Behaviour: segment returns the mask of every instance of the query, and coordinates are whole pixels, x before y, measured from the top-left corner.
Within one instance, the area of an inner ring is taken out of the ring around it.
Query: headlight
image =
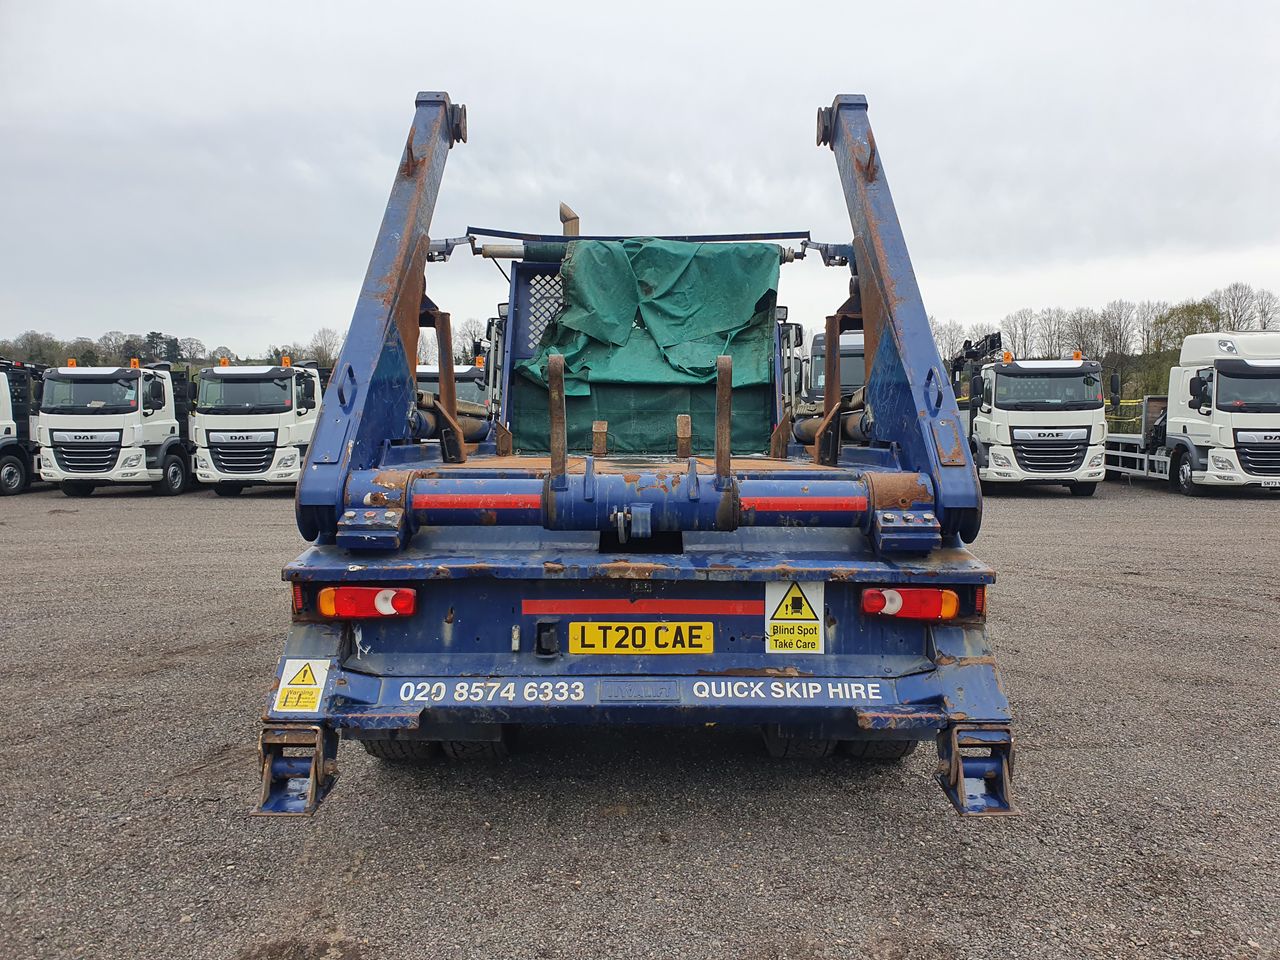
[[[197,463],[198,467],[204,469],[208,469],[210,465],[207,459],[203,457],[197,457]]]
[[[1226,458],[1216,455],[1212,455],[1211,460],[1213,468],[1217,470],[1231,471],[1235,469],[1233,463]]]
[[[997,452],[992,452],[990,455],[991,462],[995,465],[1001,467],[1007,467],[1011,466],[1009,459],[1002,454]]]
[[[138,467],[144,454],[138,453],[129,456],[124,460],[121,466],[124,468]]]
[[[296,454],[291,454],[280,459],[279,468],[288,468],[294,466],[297,459]]]
[[[1104,458],[1104,454],[1098,453],[1091,458],[1088,465],[1090,467],[1097,467],[1102,465]]]

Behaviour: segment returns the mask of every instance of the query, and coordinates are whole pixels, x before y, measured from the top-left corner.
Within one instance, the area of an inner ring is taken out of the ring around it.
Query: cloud
[[[451,152],[432,231],[456,236],[469,224],[553,232],[561,199],[577,208],[589,233],[657,233],[810,229],[819,240],[847,240],[849,225],[830,152],[813,146],[813,111],[841,92],[867,92],[873,124],[929,312],[985,320],[1027,303],[1099,302],[1116,296],[1173,298],[1236,279],[1279,289],[1280,129],[1271,120],[1280,108],[1280,15],[1272,5],[1162,4],[1145,10],[1098,2],[1051,11],[1032,6],[928,4],[831,9],[646,4],[642,8],[382,5],[372,9],[334,3],[7,5],[0,10],[0,160],[0,337],[34,326],[69,337],[114,328],[191,335],[247,353],[348,323],[419,89],[445,89],[469,107],[471,142]],[[489,316],[506,287],[495,268],[459,256],[428,274],[434,297],[457,317]],[[784,270],[782,298],[812,328],[843,296],[847,276],[809,263]]]

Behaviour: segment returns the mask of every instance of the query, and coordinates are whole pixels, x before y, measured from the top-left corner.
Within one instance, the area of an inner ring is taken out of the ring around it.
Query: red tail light
[[[409,588],[398,588],[355,586],[322,588],[317,597],[317,607],[323,616],[333,618],[375,618],[413,615],[416,608],[416,590]]]
[[[862,596],[862,611],[867,614],[919,620],[945,620],[954,618],[959,610],[959,598],[954,590],[931,588],[873,588],[864,590]]]
[[[292,584],[292,605],[294,613],[300,613],[304,608],[304,598],[302,585],[296,582]]]

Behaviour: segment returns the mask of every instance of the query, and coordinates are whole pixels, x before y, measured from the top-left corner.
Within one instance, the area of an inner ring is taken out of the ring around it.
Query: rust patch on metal
[[[987,666],[996,667],[996,662],[993,655],[955,657],[945,654],[940,654],[935,659],[935,663],[940,666]]]
[[[704,670],[698,670],[696,675],[703,676],[750,677],[788,678],[812,677],[816,675],[812,672],[800,670],[793,666],[780,668],[774,667],[750,668],[732,668],[720,671]]]
[[[665,564],[660,564],[619,560],[599,565],[599,569],[606,578],[613,579],[638,579],[645,580],[652,579],[654,575],[673,569]]]
[[[564,572],[566,568],[564,564],[552,561],[544,561],[543,565],[544,573],[549,574],[559,574]]]
[[[933,504],[933,497],[923,475],[916,473],[892,473],[868,472],[864,476],[868,489],[870,502],[872,509],[906,509],[915,504]]]

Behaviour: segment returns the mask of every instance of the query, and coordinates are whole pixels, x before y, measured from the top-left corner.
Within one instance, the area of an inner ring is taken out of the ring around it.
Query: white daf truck
[[[219,366],[202,369],[193,420],[196,479],[212,486],[219,496],[238,496],[247,485],[296,484],[300,477],[319,413],[318,396],[322,394],[321,372],[313,362],[294,365],[266,366]]]
[[[1280,332],[1222,332],[1191,335],[1184,339],[1178,365],[1170,369],[1168,395],[1144,397],[1140,434],[1111,434],[1106,443],[1106,466],[1110,477],[1128,476],[1163,480],[1185,495],[1197,495],[1209,487],[1252,487],[1280,489]]]
[[[191,445],[188,436],[189,382],[185,373],[173,371],[167,362],[140,366],[135,363],[129,367],[86,367],[71,365],[46,370],[38,423],[39,473],[44,480],[58,483],[65,496],[88,497],[97,486],[112,484],[150,484],[156,493],[175,496],[188,489]]]
[[[999,360],[984,364],[969,383],[969,439],[981,481],[985,484],[1063,484],[1076,496],[1091,497],[1104,476],[1104,444],[1107,435],[1100,363],[1079,358],[1068,360],[1016,360],[1007,352]],[[1111,386],[1112,403],[1118,403],[1119,381],[1113,374]]]

